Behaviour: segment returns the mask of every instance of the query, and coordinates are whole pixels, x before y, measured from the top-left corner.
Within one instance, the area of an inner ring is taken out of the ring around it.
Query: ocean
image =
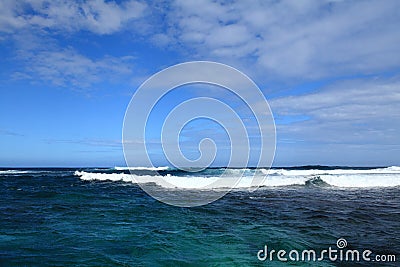
[[[206,205],[188,208],[168,205],[156,200],[143,191],[137,183],[138,178],[145,177],[148,184],[167,195],[178,195],[181,190],[197,191],[198,196],[205,195],[214,190],[200,190],[197,185],[224,172],[234,177],[240,172],[249,177],[266,175],[269,170],[257,169],[232,169],[212,168],[195,173],[166,168],[96,168],[62,169],[58,168],[0,169],[0,266],[288,266],[400,266],[400,167],[359,168],[341,167],[306,166],[287,168],[272,168],[261,187],[250,191],[245,181],[216,201]],[[162,176],[174,180],[191,182],[181,183],[182,187],[163,187],[153,178]]]

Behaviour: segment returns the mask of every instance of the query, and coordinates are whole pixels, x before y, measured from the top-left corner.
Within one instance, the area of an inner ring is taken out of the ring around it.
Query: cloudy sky
[[[207,60],[228,64],[247,74],[259,87],[268,101],[276,121],[277,145],[274,166],[314,164],[335,165],[399,165],[400,141],[400,2],[396,0],[374,1],[220,1],[185,0],[177,1],[86,1],[2,0],[0,4],[0,166],[117,166],[124,165],[121,141],[121,132],[125,111],[134,92],[151,75],[169,66],[186,61]],[[185,132],[189,151],[199,138],[219,131],[208,122],[194,122]],[[166,107],[178,99],[186,99],[191,94],[212,97],[216,95],[226,100],[216,89],[178,90],[175,97],[166,102]],[[154,148],[155,164],[165,165],[162,158]]]

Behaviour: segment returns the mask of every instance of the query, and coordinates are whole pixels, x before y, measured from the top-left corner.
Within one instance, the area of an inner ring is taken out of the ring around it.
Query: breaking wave
[[[226,181],[226,185],[232,184],[232,180],[237,180],[238,176],[243,175],[243,176],[233,189],[242,189],[250,187],[254,176],[260,177],[265,177],[261,185],[263,187],[304,186],[329,186],[341,188],[361,188],[384,187],[391,187],[400,186],[400,167],[396,166],[391,167],[370,169],[269,169],[208,169],[199,173],[187,173],[175,170],[168,169],[168,167],[146,168],[134,168],[135,171],[142,170],[160,171],[150,175],[148,172],[142,175],[138,174],[116,173],[96,173],[85,171],[76,171],[74,174],[84,180],[117,181],[140,184],[152,183],[165,188],[194,189],[201,189],[212,184],[217,180],[222,178],[218,175],[224,172],[223,181]],[[215,189],[225,187],[225,183],[218,183]],[[125,170],[123,167],[118,170]]]

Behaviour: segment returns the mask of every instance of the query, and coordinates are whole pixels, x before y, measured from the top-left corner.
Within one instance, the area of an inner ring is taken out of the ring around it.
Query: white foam
[[[237,177],[228,177],[224,178],[223,183],[219,183],[218,185],[212,186],[213,183],[217,181],[220,177],[209,177],[195,176],[185,177],[168,175],[164,176],[156,176],[146,175],[140,176],[128,174],[118,174],[96,173],[84,172],[80,171],[76,171],[74,175],[80,176],[80,179],[84,180],[119,181],[129,182],[139,184],[154,183],[165,188],[195,189],[215,188],[215,189],[219,188],[230,187],[231,184],[236,182]],[[246,188],[250,186],[251,182],[250,177],[244,177],[236,187],[239,188]]]
[[[197,189],[203,188],[216,181],[219,177],[183,177],[167,175],[165,176],[155,175],[141,175],[141,176],[129,174],[113,173],[93,173],[81,171],[76,171],[74,175],[79,176],[83,180],[120,181],[129,182],[137,184],[155,183],[160,186],[167,188]]]
[[[0,171],[0,174],[23,174],[31,172],[29,171],[13,170],[2,170],[4,171]]]
[[[369,170],[341,170],[334,170],[327,174],[325,171],[319,170],[315,172],[312,170],[304,172],[298,171],[290,171],[280,172],[279,175],[258,176],[256,177],[263,180],[261,186],[271,187],[297,185],[305,185],[307,181],[316,177],[316,173],[325,182],[330,185],[343,188],[357,188],[380,187],[389,187],[400,186],[400,176],[399,169],[395,168],[396,170],[385,168],[378,171],[370,172],[365,172]],[[76,171],[75,175],[80,177],[83,180],[102,180],[131,182],[136,184],[149,183],[154,183],[160,186],[167,188],[196,189],[202,189],[230,187],[231,184],[236,184],[234,188],[249,188],[252,184],[253,176],[244,176],[237,182],[240,176],[216,177],[194,176],[184,176],[186,177],[169,175],[164,176],[156,175],[144,175],[140,176],[136,175],[119,173],[95,173],[80,171]],[[283,175],[288,173],[291,175]]]
[[[268,170],[262,169],[263,173],[272,175],[293,176],[301,176],[324,175],[340,175],[363,174],[400,174],[400,167],[393,166],[385,168],[365,169],[359,169],[361,170],[353,169],[343,169],[323,170],[319,169],[301,170],[276,169],[272,169]]]
[[[219,177],[215,177],[193,176],[187,177],[168,175],[164,176],[156,175],[158,176],[145,175],[139,176],[130,174],[112,173],[93,173],[81,171],[76,171],[75,175],[80,177],[80,179],[84,180],[117,181],[131,182],[136,184],[149,183],[154,183],[160,186],[167,188],[196,189],[200,189],[207,188],[221,178]],[[308,179],[305,177],[288,177],[284,178],[278,177],[266,177],[262,176],[257,178],[265,178],[261,186],[267,186],[272,187],[294,185],[304,185]],[[237,182],[239,177],[223,177],[220,182],[212,187],[210,188],[222,188],[229,187],[233,184],[236,184],[234,188],[248,188],[252,185],[253,177],[251,176],[245,176]]]
[[[382,174],[375,174],[371,175],[331,175],[319,176],[323,181],[333,186],[345,188],[361,188],[384,187],[391,187],[400,186],[400,175]]]
[[[117,166],[113,168],[116,170],[144,170],[155,171],[159,171],[168,170],[169,168],[168,166],[154,167],[117,167]]]

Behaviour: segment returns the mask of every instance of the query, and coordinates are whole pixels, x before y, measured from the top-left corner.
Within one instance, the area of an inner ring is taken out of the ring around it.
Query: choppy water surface
[[[165,168],[132,170],[133,176],[123,168],[103,169],[0,169],[0,266],[7,266],[197,266],[286,266],[276,258],[262,262],[257,259],[257,252],[267,245],[269,249],[289,251],[311,249],[318,251],[336,247],[336,241],[343,237],[347,242],[347,249],[372,250],[372,255],[396,255],[397,262],[386,263],[387,266],[396,266],[400,261],[400,224],[400,169],[396,167],[368,169],[326,168],[315,168],[273,169],[263,187],[251,193],[244,186],[240,186],[221,199],[209,205],[192,208],[178,208],[161,203],[148,196],[135,182],[134,176],[150,176],[158,175],[191,179],[195,185],[197,180],[212,178],[219,173],[220,169],[210,169],[201,173],[191,174]],[[325,261],[310,263],[316,266],[353,266],[355,262]],[[253,175],[265,175],[265,170],[245,170]],[[174,190],[188,190],[183,189],[159,188],[167,194],[174,194]],[[293,262],[291,264],[309,266],[310,262]],[[372,262],[360,261],[360,265],[370,266]],[[230,170],[233,176],[239,170]]]

